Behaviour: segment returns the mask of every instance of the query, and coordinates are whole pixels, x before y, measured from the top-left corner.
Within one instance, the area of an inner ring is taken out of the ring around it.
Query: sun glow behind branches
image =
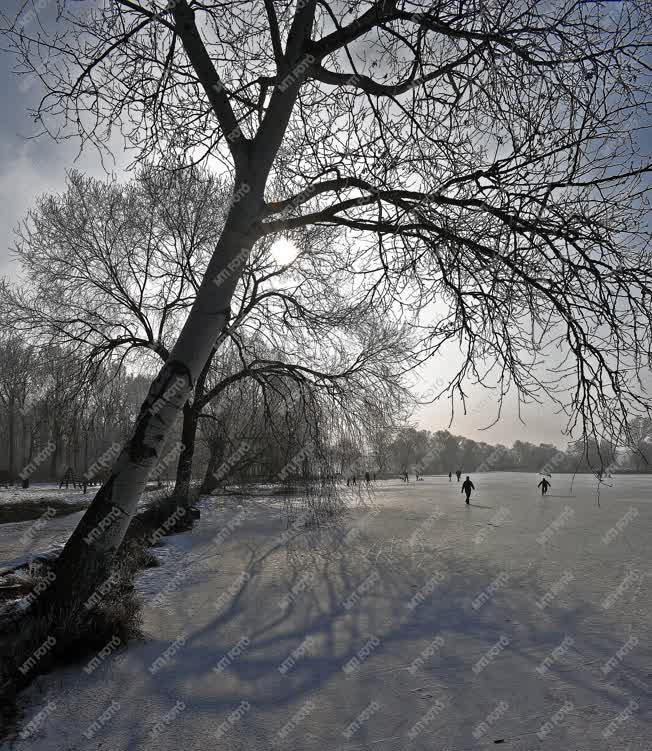
[[[279,239],[275,240],[270,249],[270,251],[275,261],[281,266],[286,266],[292,263],[296,258],[299,253],[299,250],[293,242],[281,236]]]

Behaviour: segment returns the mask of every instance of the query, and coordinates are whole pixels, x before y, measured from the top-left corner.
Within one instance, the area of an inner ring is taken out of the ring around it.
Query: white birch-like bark
[[[57,624],[66,622],[57,615],[75,615],[92,592],[108,575],[111,562],[125,535],[151,471],[159,459],[160,452],[229,316],[230,304],[244,261],[256,240],[264,205],[263,194],[268,175],[286,130],[301,83],[301,77],[295,75],[290,85],[275,87],[266,114],[254,139],[245,140],[219,77],[195,24],[194,13],[186,0],[178,0],[172,8],[176,31],[230,146],[236,172],[234,195],[242,197],[231,206],[223,231],[185,324],[167,362],[152,385],[138,417],[131,438],[115,463],[109,477],[96,496],[57,560],[56,580],[41,605]],[[290,70],[299,62],[311,32],[316,4],[314,0],[297,5],[287,42],[283,64]],[[154,411],[151,407],[168,393],[163,407]],[[180,388],[171,387],[179,378],[184,385]]]
[[[93,589],[108,576],[110,563],[124,537],[150,473],[160,458],[160,452],[186,401],[214,345],[228,318],[230,302],[245,258],[256,240],[255,223],[261,202],[250,196],[232,208],[196,298],[177,342],[167,362],[152,385],[138,417],[131,437],[114,464],[110,476],[100,489],[66,545],[57,562],[56,574],[57,578],[44,601],[47,605],[74,611],[92,594]]]

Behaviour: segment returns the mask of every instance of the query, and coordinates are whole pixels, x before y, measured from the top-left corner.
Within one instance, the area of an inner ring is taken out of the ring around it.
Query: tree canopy
[[[254,195],[256,234],[287,232],[311,225],[336,225],[347,230],[347,240],[333,266],[350,272],[375,299],[388,298],[405,309],[439,312],[423,321],[423,358],[436,356],[448,341],[457,342],[464,352],[463,365],[442,391],[462,399],[471,380],[498,386],[499,397],[512,386],[527,400],[551,396],[586,433],[598,425],[629,430],[629,414],[646,414],[650,403],[636,378],[650,363],[650,269],[647,231],[644,223],[647,162],[639,156],[639,138],[650,101],[648,4],[627,2],[606,11],[600,4],[563,0],[541,4],[526,0],[455,4],[386,0],[371,2],[232,3],[176,1],[167,5],[129,0],[108,0],[91,9],[65,3],[59,17],[32,24],[4,15],[5,34],[16,53],[20,72],[38,77],[45,92],[35,116],[55,138],[76,133],[102,150],[119,131],[138,162],[171,157],[221,166],[236,181],[236,189]]]

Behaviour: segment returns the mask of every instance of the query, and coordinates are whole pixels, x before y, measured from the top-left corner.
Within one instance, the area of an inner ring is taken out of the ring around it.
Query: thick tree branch
[[[194,18],[194,12],[185,0],[176,0],[172,9],[175,22],[175,28],[182,42],[187,55],[204,89],[230,148],[238,172],[244,168],[248,160],[248,142],[241,131],[224,86],[200,36]]]
[[[383,84],[379,83],[369,76],[356,73],[340,73],[329,70],[320,65],[313,65],[310,70],[310,78],[332,85],[358,89],[373,96],[394,97],[416,88],[450,73],[459,67],[467,63],[485,48],[486,43],[482,42],[466,54],[452,62],[448,63],[425,75],[417,77],[414,73],[406,80],[397,84]]]
[[[399,12],[396,10],[397,0],[379,0],[361,16],[351,23],[311,44],[308,51],[312,55],[319,60],[334,52],[368,33],[371,30],[381,24],[399,16]]]
[[[294,18],[288,36],[284,58],[286,65],[284,70],[285,76],[274,88],[268,108],[253,142],[252,158],[255,162],[257,171],[266,175],[271,167],[284,136],[300,89],[306,77],[310,62],[306,57],[306,50],[311,34],[317,0],[306,0],[297,4]]]
[[[264,0],[269,26],[270,36],[278,74],[284,69],[284,56],[281,41],[277,15],[274,7],[273,0]]]

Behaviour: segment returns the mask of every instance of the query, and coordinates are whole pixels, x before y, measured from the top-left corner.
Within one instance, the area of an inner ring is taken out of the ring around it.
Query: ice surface
[[[83,504],[89,505],[100,486],[89,486],[85,495],[80,488],[59,488],[58,484],[48,483],[37,483],[26,489],[14,487],[0,489],[0,507],[8,508],[15,504],[35,504],[34,512],[28,520],[0,524],[0,572],[23,565],[38,555],[52,556],[57,554],[80,519],[83,512],[73,510]],[[167,493],[167,488],[160,491],[151,489],[141,498],[140,508],[150,503],[160,495]],[[56,517],[53,509],[47,505],[57,506]],[[72,513],[68,514],[68,504]]]
[[[650,535],[652,528],[652,476],[619,476],[602,485],[598,507],[595,478],[559,476],[553,475],[549,497],[540,497],[535,474],[496,473],[472,476],[477,490],[467,508],[459,484],[437,476],[407,485],[397,480],[375,484],[375,509],[357,509],[335,525],[290,539],[276,502],[203,499],[201,519],[193,531],[167,538],[158,550],[164,565],[144,572],[137,583],[145,602],[146,641],[112,652],[92,671],[86,657],[77,665],[41,677],[22,697],[26,723],[37,717],[32,735],[15,746],[36,751],[96,749],[219,750],[394,751],[496,748],[524,751],[536,749],[644,751],[651,748]],[[72,526],[77,515],[52,521]],[[2,539],[17,532],[1,528]]]

